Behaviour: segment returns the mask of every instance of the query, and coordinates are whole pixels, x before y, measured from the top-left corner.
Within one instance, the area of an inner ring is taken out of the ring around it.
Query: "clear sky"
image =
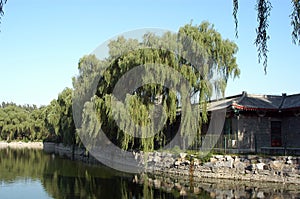
[[[72,77],[77,74],[77,63],[82,56],[90,53],[101,43],[118,34],[139,28],[161,28],[175,31],[192,20],[194,24],[198,24],[205,20],[213,23],[222,36],[236,42],[239,48],[237,59],[241,72],[241,78],[229,81],[226,96],[238,94],[245,90],[249,93],[262,94],[300,93],[300,68],[299,63],[300,47],[292,44],[291,37],[291,29],[289,15],[291,11],[290,1],[272,1],[273,8],[270,19],[270,26],[268,31],[271,37],[268,43],[269,48],[268,75],[264,74],[263,66],[257,62],[257,50],[254,44],[255,36],[256,20],[255,1],[249,1],[240,0],[238,17],[239,21],[239,39],[235,38],[234,25],[232,14],[232,0],[131,0],[123,1],[111,0],[107,1],[91,0],[9,0],[4,8],[5,13],[0,28],[0,101],[14,102],[18,104],[29,104],[46,105],[53,99],[66,87],[72,87]]]

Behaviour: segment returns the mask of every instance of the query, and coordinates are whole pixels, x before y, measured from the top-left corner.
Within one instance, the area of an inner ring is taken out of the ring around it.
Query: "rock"
[[[199,166],[201,162],[199,159],[195,158],[194,161],[194,166]]]
[[[234,156],[234,162],[240,162],[240,158],[236,156],[235,158]]]
[[[160,188],[161,186],[161,181],[157,179],[156,179],[153,181],[155,188]]]
[[[156,163],[161,162],[161,157],[156,155],[153,159],[154,162]]]
[[[245,158],[244,160],[243,158],[243,162],[247,164],[250,164],[251,161],[250,160]]]
[[[176,182],[174,185],[176,188],[180,190],[182,187],[180,184],[181,183]]]
[[[227,155],[226,154],[225,159],[228,161],[233,160],[233,158],[231,156]]]
[[[174,165],[176,168],[181,165],[182,162],[180,160],[176,160],[174,163]]]
[[[257,156],[255,155],[247,155],[247,159],[252,160],[258,159],[257,158]]]
[[[237,162],[233,164],[233,168],[235,168],[237,170],[244,170],[246,166],[247,165],[242,162]]]
[[[271,170],[271,169],[269,165],[265,164],[263,167],[264,170]]]
[[[290,165],[293,164],[293,161],[291,156],[289,156],[286,158],[286,162],[285,163]]]
[[[214,158],[217,158],[215,159],[219,160],[223,159],[223,155],[215,155]]]
[[[167,153],[166,152],[162,152],[161,155],[163,157],[167,156]]]
[[[287,160],[286,163],[287,164],[291,165],[292,163],[293,165],[293,161],[291,160]]]
[[[257,163],[256,166],[256,168],[259,170],[264,170],[265,163],[259,162],[261,163]]]
[[[228,161],[224,162],[224,166],[228,168],[233,168],[234,159],[233,161],[233,159],[229,159],[231,160],[226,160]]]
[[[180,153],[179,156],[180,154],[180,158],[184,159],[187,155],[187,153]]]
[[[187,194],[187,192],[182,188],[180,191],[180,195],[182,196],[186,196]]]
[[[194,194],[198,194],[202,191],[197,187],[194,187],[193,190]]]
[[[176,161],[171,157],[166,157],[161,161],[165,162],[165,163],[170,165],[174,163]]]
[[[153,161],[154,157],[151,155],[149,155],[147,159],[148,163],[149,162]]]
[[[264,192],[260,191],[257,193],[257,198],[262,198],[260,199],[265,198]]]
[[[234,160],[232,159],[229,161],[218,161],[215,163],[215,167],[218,168],[220,167],[233,168],[233,164]]]
[[[188,160],[184,160],[183,163],[185,165],[190,165],[190,161]]]
[[[218,161],[216,158],[212,157],[210,158],[210,162],[214,163]]]
[[[263,159],[261,158],[260,158],[256,161],[259,163],[264,163]]]
[[[275,161],[271,161],[270,164],[270,168],[274,170],[281,170],[283,167],[283,163],[277,160],[273,160]]]
[[[255,164],[252,164],[248,166],[244,169],[247,171],[254,171],[256,167],[255,168]]]
[[[209,162],[207,162],[203,164],[203,166],[211,168],[214,167],[215,163]]]

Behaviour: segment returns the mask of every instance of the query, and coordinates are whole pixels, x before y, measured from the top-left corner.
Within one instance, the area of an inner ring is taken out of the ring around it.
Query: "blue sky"
[[[257,62],[257,50],[254,45],[256,21],[255,1],[240,1],[238,17],[239,21],[239,38],[235,38],[231,0],[188,0],[184,1],[174,0],[130,0],[126,1],[66,0],[62,1],[54,0],[9,0],[4,8],[5,13],[0,28],[0,101],[12,101],[18,104],[29,104],[46,105],[53,99],[66,87],[72,87],[72,77],[77,74],[77,63],[82,56],[91,53],[99,44],[120,33],[140,28],[161,28],[175,31],[192,20],[194,24],[198,24],[205,20],[213,23],[222,36],[236,42],[239,48],[237,59],[241,72],[240,78],[228,82],[226,96],[238,94],[245,90],[249,93],[262,94],[300,93],[300,80],[299,76],[300,70],[298,59],[300,52],[300,47],[292,44],[289,14],[291,13],[291,7],[289,1],[272,1],[273,5],[270,21],[269,33],[271,38],[268,43],[269,48],[268,71],[267,75],[264,74],[263,66]]]

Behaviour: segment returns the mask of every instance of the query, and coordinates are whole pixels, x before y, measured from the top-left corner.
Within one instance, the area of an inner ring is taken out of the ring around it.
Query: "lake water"
[[[194,182],[193,186],[188,182],[182,183],[180,177],[178,179],[172,178],[162,178],[154,182],[160,182],[160,186],[155,188],[155,183],[145,176],[143,180],[133,180],[138,178],[131,174],[122,173],[106,167],[89,165],[81,162],[74,161],[53,155],[47,154],[40,150],[18,149],[0,149],[0,198],[3,199],[29,199],[58,198],[68,199],[83,198],[126,199],[151,198],[165,199],[170,198],[300,198],[300,188],[294,185],[290,186],[278,184],[254,183],[226,181]],[[171,184],[175,186],[167,186]]]

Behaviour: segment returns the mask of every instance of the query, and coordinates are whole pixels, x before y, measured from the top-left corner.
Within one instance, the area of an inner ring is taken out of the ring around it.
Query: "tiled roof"
[[[281,107],[281,109],[289,109],[300,108],[300,94],[296,94],[294,95],[290,95],[285,97],[283,103]]]
[[[242,95],[235,95],[237,96],[233,96],[218,100],[215,100],[208,103],[208,110],[211,111],[218,110],[222,109],[227,108],[232,105],[234,101],[236,101],[241,98]]]
[[[282,96],[268,95],[250,95],[246,93],[245,93],[242,99],[238,102],[234,104],[235,107],[239,109],[248,110],[277,110],[280,108],[283,99]]]
[[[212,101],[209,103],[208,108],[209,111],[212,111],[225,108],[228,108],[232,106],[237,109],[244,110],[253,111],[257,110],[274,111],[288,109],[300,108],[300,94],[292,95],[285,95],[287,94],[279,95],[258,95],[248,94],[244,92],[240,95],[229,97],[220,100]]]

